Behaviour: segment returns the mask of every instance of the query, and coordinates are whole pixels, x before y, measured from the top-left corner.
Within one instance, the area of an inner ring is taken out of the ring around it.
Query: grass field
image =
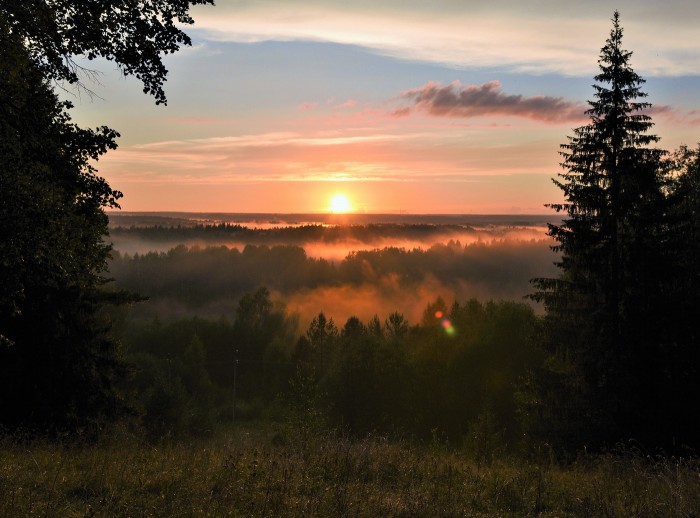
[[[586,457],[565,466],[544,460],[537,462],[503,458],[486,462],[440,444],[418,445],[371,437],[358,441],[336,436],[287,434],[254,428],[239,428],[220,432],[207,439],[169,441],[152,445],[130,435],[113,436],[91,445],[71,446],[42,442],[0,441],[0,516],[84,517],[191,516],[271,517],[346,516],[369,517],[496,516],[700,516],[700,461],[663,459],[630,452]]]

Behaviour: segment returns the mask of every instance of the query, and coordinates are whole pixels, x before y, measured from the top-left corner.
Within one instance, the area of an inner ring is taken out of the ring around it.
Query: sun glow
[[[338,213],[346,213],[352,210],[349,200],[347,196],[343,194],[335,194],[331,199],[330,204],[330,208],[331,212]]]

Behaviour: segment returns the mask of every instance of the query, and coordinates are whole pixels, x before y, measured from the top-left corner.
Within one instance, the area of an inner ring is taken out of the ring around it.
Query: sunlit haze
[[[332,212],[337,213],[342,213],[351,212],[352,208],[347,196],[343,194],[335,194],[331,199],[330,208]]]
[[[625,48],[634,52],[630,64],[644,79],[660,144],[665,150],[695,144],[700,116],[697,93],[700,88],[700,33],[700,3],[622,0],[613,6],[608,2],[503,1],[484,4],[438,0],[434,2],[275,0],[267,2],[225,2],[193,9],[195,25],[188,29],[194,45],[166,58],[168,106],[156,106],[134,78],[122,78],[112,65],[99,61],[79,63],[103,71],[99,84],[91,85],[97,96],[66,94],[76,106],[72,113],[77,123],[90,126],[109,125],[122,133],[118,150],[109,152],[97,167],[115,189],[123,190],[122,209],[130,211],[194,211],[299,213],[355,211],[369,213],[545,213],[545,204],[560,201],[561,193],[550,181],[559,171],[559,147],[585,119],[599,52],[608,36],[613,7],[620,10]],[[347,200],[330,202],[331,195],[342,192]]]

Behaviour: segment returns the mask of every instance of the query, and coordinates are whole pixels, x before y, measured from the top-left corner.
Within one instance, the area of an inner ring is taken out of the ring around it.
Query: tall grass
[[[341,436],[301,435],[252,428],[230,430],[206,439],[149,445],[132,436],[111,437],[98,444],[78,446],[4,440],[0,444],[0,516],[97,517],[169,516],[292,517],[325,516],[387,517],[466,516],[698,516],[700,511],[700,463],[694,460],[651,458],[631,452],[585,458],[565,467],[549,462],[536,463],[509,459],[478,462],[465,452],[439,447],[389,441],[378,436],[354,441]]]

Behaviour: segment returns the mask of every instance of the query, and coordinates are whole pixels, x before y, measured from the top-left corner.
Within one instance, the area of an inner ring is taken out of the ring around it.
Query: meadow
[[[121,433],[103,437],[98,443],[81,445],[40,442],[16,443],[6,439],[0,445],[0,516],[86,517],[189,516],[268,517],[353,516],[359,517],[598,516],[697,516],[700,509],[700,462],[649,455],[635,448],[592,456],[583,455],[567,465],[557,464],[542,450],[538,458],[490,456],[436,442],[397,441],[371,435],[358,440],[331,433],[317,433],[287,425],[273,426],[248,425],[223,428],[207,438],[145,442],[137,436]]]

